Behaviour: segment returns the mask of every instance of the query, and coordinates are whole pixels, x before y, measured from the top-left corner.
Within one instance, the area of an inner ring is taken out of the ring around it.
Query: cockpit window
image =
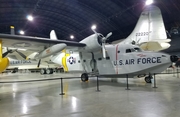
[[[126,53],[137,52],[135,49],[136,48],[129,48],[131,49],[126,49]]]
[[[135,52],[136,50],[133,48],[131,48],[131,52]]]
[[[139,48],[137,47],[133,49],[137,52],[141,52],[143,51]]]
[[[126,53],[131,53],[131,49],[126,49]]]

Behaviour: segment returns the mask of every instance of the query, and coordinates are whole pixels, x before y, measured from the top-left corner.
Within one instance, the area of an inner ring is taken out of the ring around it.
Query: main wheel
[[[81,80],[84,82],[88,81],[89,78],[87,73],[83,73],[81,76]]]
[[[40,74],[46,74],[46,69],[41,69],[40,72]]]
[[[51,68],[47,68],[46,71],[47,74],[52,74],[53,73],[53,69]]]
[[[146,84],[147,83],[151,83],[152,76],[149,76],[145,77]]]

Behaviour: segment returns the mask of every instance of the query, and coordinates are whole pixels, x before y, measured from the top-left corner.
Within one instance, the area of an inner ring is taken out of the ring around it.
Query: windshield
[[[133,49],[137,52],[141,52],[143,51],[139,48],[137,47]]]

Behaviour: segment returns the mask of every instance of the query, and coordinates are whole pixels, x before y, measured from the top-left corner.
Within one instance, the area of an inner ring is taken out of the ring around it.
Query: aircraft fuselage
[[[158,52],[153,52],[143,51],[137,46],[132,45],[128,44],[119,44],[115,45],[106,45],[106,49],[107,57],[103,59],[102,52],[100,51],[92,53],[79,52],[75,52],[66,56],[65,57],[65,53],[61,53],[51,58],[51,61],[61,65],[67,68],[67,71],[79,71],[89,73],[94,72],[98,72],[98,74],[103,76],[118,77],[124,77],[124,75],[128,74],[131,76],[136,76],[140,74],[158,73],[161,72],[169,66],[171,65],[171,62],[170,55],[164,53]]]

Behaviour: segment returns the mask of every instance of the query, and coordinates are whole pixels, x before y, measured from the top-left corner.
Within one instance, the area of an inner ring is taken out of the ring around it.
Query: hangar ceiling
[[[139,17],[141,12],[144,8],[145,0],[0,0],[0,33],[9,33],[11,25],[15,26],[15,31],[18,35],[18,30],[22,29],[25,31],[25,35],[30,36],[49,37],[49,32],[53,29],[55,30],[59,39],[70,40],[69,35],[73,34],[75,37],[74,41],[79,41],[93,33],[93,32],[90,28],[92,24],[97,24],[97,31],[105,35],[110,32],[112,32],[111,41],[124,38],[130,34],[134,27]],[[170,31],[174,27],[180,27],[180,0],[154,0],[154,5],[160,7],[163,17],[167,31]],[[26,21],[26,15],[31,14],[35,17],[33,22]]]

